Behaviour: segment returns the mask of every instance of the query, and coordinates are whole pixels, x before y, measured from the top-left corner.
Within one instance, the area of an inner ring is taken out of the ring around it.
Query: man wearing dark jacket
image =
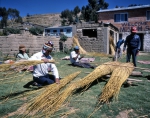
[[[141,45],[140,37],[136,34],[137,32],[137,31],[136,27],[131,27],[131,34],[127,36],[124,44],[124,48],[123,51],[125,51],[127,45],[127,58],[126,62],[130,62],[131,54],[132,56],[132,58],[134,66],[136,67],[136,57],[139,52]]]

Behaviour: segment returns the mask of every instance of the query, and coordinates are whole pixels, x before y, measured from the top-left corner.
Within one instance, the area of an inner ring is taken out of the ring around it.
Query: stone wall
[[[59,40],[60,38],[53,37],[47,36],[48,37],[40,36],[27,35],[12,35],[14,34],[7,36],[0,36],[0,50],[3,54],[4,55],[13,56],[17,54],[18,53],[19,45],[25,45],[27,50],[29,50],[29,54],[30,56],[34,53],[39,52],[42,48],[43,44],[48,41],[52,41],[54,44],[54,48],[55,50],[53,51],[59,52],[60,50],[60,45]],[[72,38],[68,38],[66,42],[65,43],[66,47],[70,49],[72,46]]]
[[[144,40],[143,45],[145,53],[146,52],[150,52],[150,31],[146,31],[146,33],[144,35]]]

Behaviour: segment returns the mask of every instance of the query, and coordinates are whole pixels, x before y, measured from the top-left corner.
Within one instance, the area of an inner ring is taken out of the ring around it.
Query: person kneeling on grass
[[[48,41],[50,42],[44,44],[43,47],[42,51],[35,54],[28,59],[31,60],[41,60],[45,63],[38,64],[34,66],[33,67],[33,81],[30,82],[25,85],[24,87],[27,88],[32,84],[32,85],[41,86],[47,85],[55,83],[59,84],[60,83],[58,70],[57,69],[56,65],[52,63],[49,63],[49,60],[53,59],[51,55],[49,54],[52,52],[53,46],[52,42]],[[51,76],[50,77],[49,72],[50,70],[53,74],[53,76]]]
[[[73,50],[70,54],[70,61],[73,66],[76,66],[84,68],[90,68],[94,69],[94,66],[93,66],[88,63],[82,63],[78,61],[84,57],[79,55],[81,54],[80,53],[79,48],[80,47],[76,46],[74,48],[74,52]]]

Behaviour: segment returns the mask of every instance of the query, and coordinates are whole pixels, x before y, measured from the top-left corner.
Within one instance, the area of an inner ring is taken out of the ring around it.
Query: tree
[[[117,4],[115,8],[119,8]]]
[[[17,18],[18,19],[20,16],[19,15],[19,11],[15,9],[9,8],[8,11],[8,17],[10,20],[12,24],[13,27],[13,24]]]
[[[60,42],[62,45],[63,53],[65,48],[66,48],[64,42],[65,44],[65,40],[66,42],[68,38],[66,35],[62,34],[60,37]]]
[[[109,5],[109,4],[104,1],[104,0],[100,0],[98,1],[99,9],[107,9]]]
[[[76,6],[73,11],[73,12],[76,17],[79,12],[80,14],[80,8],[77,6]]]
[[[0,7],[0,15],[1,19],[0,26],[2,28],[7,27],[7,23],[8,15],[7,11],[5,7],[1,8],[3,7]]]
[[[71,11],[67,9],[63,11],[62,10],[60,17],[63,19],[62,24],[63,25],[65,25],[67,22],[67,24],[71,24],[73,21],[73,11]]]
[[[88,0],[89,4],[88,5],[87,4],[85,8],[84,5],[81,10],[82,15],[81,13],[80,18],[82,16],[85,21],[93,21],[97,22],[98,18],[97,20],[97,11],[101,9],[108,9],[106,8],[110,5],[103,0]]]
[[[22,17],[19,16],[15,21],[15,22],[20,23],[22,23],[23,22]]]

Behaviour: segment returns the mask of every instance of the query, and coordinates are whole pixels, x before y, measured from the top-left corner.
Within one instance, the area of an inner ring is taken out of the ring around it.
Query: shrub
[[[31,29],[30,27],[29,32],[34,35],[38,35],[43,33],[43,29],[42,28],[34,27],[32,28]]]
[[[68,40],[67,39],[68,37],[63,34],[62,34],[60,38],[60,41],[64,42]]]
[[[20,34],[20,32],[21,34],[20,29],[12,28],[5,28],[3,31],[4,36],[5,35],[14,34]]]

